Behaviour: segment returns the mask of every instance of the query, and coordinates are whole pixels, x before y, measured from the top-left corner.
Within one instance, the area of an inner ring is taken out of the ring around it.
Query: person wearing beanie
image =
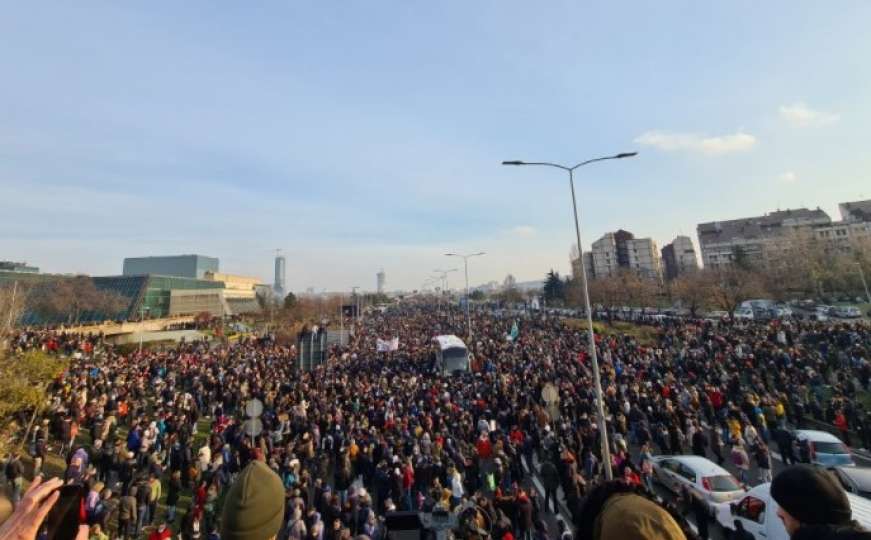
[[[579,515],[577,537],[595,540],[686,540],[687,536],[681,526],[667,510],[655,502],[637,493],[635,488],[619,481],[614,481],[601,484],[592,490],[586,499]]]
[[[264,463],[256,460],[250,463],[240,474],[227,493],[222,512],[220,536],[222,540],[269,540],[276,537],[282,526],[284,515],[285,491],[280,477]]]
[[[770,487],[771,496],[778,505],[777,514],[782,521],[787,532],[792,540],[827,539],[864,539],[871,540],[871,532],[864,531],[852,518],[852,511],[846,493],[835,478],[827,471],[807,465],[795,465],[784,470],[775,477]]]

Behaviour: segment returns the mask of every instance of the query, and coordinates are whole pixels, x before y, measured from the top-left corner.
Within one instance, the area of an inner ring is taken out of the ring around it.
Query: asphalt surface
[[[750,456],[751,465],[747,478],[748,488],[764,483],[760,480],[760,472],[752,453],[747,452]],[[776,445],[772,440],[769,447],[772,460],[772,476],[775,476],[786,467],[780,454],[774,450]],[[715,523],[713,519],[709,523],[709,538],[716,540],[728,540],[728,532]],[[871,466],[871,454],[866,451],[853,449],[853,458],[857,466],[867,467]],[[724,462],[720,465],[736,477],[741,478],[738,469],[730,462],[730,448],[727,444],[723,449]],[[560,517],[568,524],[572,523],[571,516],[565,502],[561,487],[557,492],[560,500]],[[676,495],[654,481],[657,494],[665,500],[672,501],[676,499]],[[540,497],[544,499],[544,491],[540,479],[534,474],[531,480],[533,487],[538,490]],[[556,523],[557,516],[549,514],[547,521],[552,531],[556,531]],[[629,449],[636,463],[639,455],[639,447],[633,447]],[[708,448],[706,457],[716,464],[716,458]],[[691,514],[685,517],[695,526],[694,518]],[[710,441],[710,429],[706,433]]]

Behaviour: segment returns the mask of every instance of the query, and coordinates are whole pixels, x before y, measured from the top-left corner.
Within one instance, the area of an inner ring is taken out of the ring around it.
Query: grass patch
[[[621,321],[614,321],[613,324],[609,324],[600,322],[593,322],[594,330],[597,334],[607,336],[630,336],[644,346],[654,346],[658,341],[658,330],[654,327],[646,325],[639,325],[634,323]],[[587,321],[584,319],[568,319],[563,322],[566,326],[576,331],[583,332],[587,331]]]
[[[58,477],[63,478],[67,466],[64,457],[56,453],[59,445],[56,441],[52,441],[51,450],[47,454],[42,467],[43,474],[47,477]],[[193,484],[191,488],[185,489],[180,493],[175,522],[170,528],[177,534],[181,531],[181,519],[193,504]],[[195,458],[197,450],[208,441],[211,419],[201,417],[198,420],[195,432],[193,436],[192,452]],[[162,494],[158,504],[154,525],[161,523],[167,512],[166,500],[168,493],[168,475],[164,474],[161,479],[162,485]],[[23,451],[22,460],[25,470],[25,478],[33,478],[33,459]],[[82,429],[76,439],[76,444],[88,446],[92,443],[89,431]],[[125,442],[129,430],[128,426],[117,425],[117,438]],[[141,538],[147,538],[152,529],[148,528],[142,532]],[[117,519],[110,523],[110,530],[114,531]],[[25,489],[30,484],[30,480],[25,480]],[[220,504],[216,504],[216,508],[220,509]],[[222,498],[217,502],[222,503]]]

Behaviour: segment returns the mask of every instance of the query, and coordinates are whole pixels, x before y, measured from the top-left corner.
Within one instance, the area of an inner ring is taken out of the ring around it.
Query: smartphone
[[[86,496],[84,485],[64,485],[59,490],[60,496],[45,520],[46,540],[75,540],[80,525],[86,523],[85,495]]]

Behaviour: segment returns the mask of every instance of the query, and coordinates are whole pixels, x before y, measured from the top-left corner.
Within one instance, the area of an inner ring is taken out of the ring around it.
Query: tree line
[[[622,269],[609,276],[590,277],[588,284],[591,305],[647,307],[679,305],[695,315],[705,310],[720,310],[732,313],[746,299],[765,298],[781,301],[793,299],[809,299],[829,303],[842,298],[866,297],[861,274],[871,278],[871,238],[853,241],[839,245],[821,241],[805,235],[795,234],[768,248],[755,259],[739,248],[732,251],[731,265],[721,268],[709,268],[686,272],[670,282],[643,277],[630,269]],[[560,277],[559,273],[552,270],[546,275],[540,295],[548,306],[583,307],[583,288],[579,277]],[[503,289],[497,299],[518,302],[525,300],[517,290]]]

